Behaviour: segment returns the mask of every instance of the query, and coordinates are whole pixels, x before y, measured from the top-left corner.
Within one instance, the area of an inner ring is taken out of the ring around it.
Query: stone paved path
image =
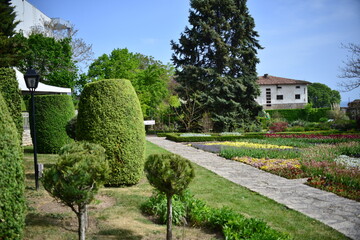
[[[215,154],[196,149],[181,143],[177,143],[158,137],[148,136],[147,140],[173,153],[178,154],[203,167],[235,183],[243,186],[249,189],[298,211],[312,218],[316,219],[355,240],[360,240],[360,203],[355,201],[343,198],[331,193],[307,186],[303,184],[304,180],[290,180],[262,171],[258,169],[242,163],[225,159],[220,157]]]

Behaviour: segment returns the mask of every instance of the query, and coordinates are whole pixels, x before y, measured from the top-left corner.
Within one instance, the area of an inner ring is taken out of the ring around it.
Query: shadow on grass
[[[63,225],[64,217],[60,214],[42,214],[32,213],[28,213],[25,221],[27,226],[57,226],[55,227],[61,226]],[[72,229],[65,228],[65,229],[70,230]]]
[[[106,236],[110,237],[111,235],[111,239],[115,239],[122,240],[126,239],[127,240],[139,240],[143,238],[143,237],[139,235],[135,235],[134,232],[127,229],[115,228],[117,229],[109,229],[100,231],[97,235],[100,236]]]

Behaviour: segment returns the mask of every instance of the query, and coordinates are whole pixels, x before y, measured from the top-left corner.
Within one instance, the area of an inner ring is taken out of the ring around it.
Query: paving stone
[[[186,144],[172,142],[159,137],[148,136],[147,140],[173,153],[180,155],[201,166],[231,181],[276,201],[290,208],[300,212],[312,218],[316,219],[355,240],[360,240],[360,203],[355,201],[343,198],[331,193],[304,185],[306,179],[289,180],[266,172],[242,163],[225,159],[213,153],[209,153],[186,145]]]

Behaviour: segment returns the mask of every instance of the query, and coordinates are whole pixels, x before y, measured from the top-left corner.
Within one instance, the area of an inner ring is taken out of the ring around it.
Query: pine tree
[[[14,7],[10,5],[12,4],[10,0],[1,0],[0,3],[0,67],[6,67],[13,66],[17,65],[18,61],[23,57],[23,53],[20,50],[24,48],[24,44],[21,40],[17,35],[15,31],[16,26],[18,25],[19,21],[15,21],[16,15],[14,11]]]
[[[191,102],[192,98],[184,99],[187,93],[192,92],[203,106],[203,112],[210,112],[213,121],[215,131],[232,130],[254,120],[261,108],[254,100],[259,94],[259,89],[256,83],[257,76],[256,65],[260,60],[256,57],[257,50],[262,48],[257,40],[258,34],[254,29],[255,25],[254,20],[250,15],[246,5],[246,0],[191,0],[189,20],[191,27],[186,27],[180,38],[179,43],[171,42],[174,53],[172,59],[174,64],[177,68],[176,80],[180,85],[178,92],[185,102]]]

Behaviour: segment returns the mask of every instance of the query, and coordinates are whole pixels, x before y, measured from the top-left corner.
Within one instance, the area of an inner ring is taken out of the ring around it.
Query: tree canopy
[[[309,85],[308,86],[308,102],[312,104],[312,107],[317,108],[331,107],[333,103],[334,104],[339,104],[341,100],[341,97],[339,91],[335,90],[333,90],[326,85],[321,83],[313,83]]]
[[[159,105],[166,99],[170,97],[170,93],[168,89],[168,85],[172,77],[173,73],[172,67],[168,65],[164,65],[159,61],[155,60],[151,57],[145,56],[141,54],[129,52],[125,47],[124,49],[114,49],[109,55],[104,54],[98,58],[90,65],[87,76],[87,82],[84,78],[84,83],[94,81],[105,79],[120,79],[122,78],[130,80],[134,87],[140,101],[144,117],[145,118],[151,118],[155,116],[159,110]]]
[[[256,83],[257,78],[256,65],[260,61],[256,56],[257,50],[262,48],[257,39],[258,33],[254,30],[255,26],[254,19],[250,16],[245,0],[190,0],[191,8],[189,18],[190,27],[186,27],[179,39],[179,43],[171,42],[174,53],[172,59],[176,69],[176,80],[180,85],[178,91],[185,104],[192,101],[192,96],[186,97],[190,91],[203,106],[202,114],[210,111],[215,131],[232,130],[247,122],[254,121],[261,108],[254,100],[259,94],[259,89]]]
[[[23,50],[26,54],[24,59],[19,63],[19,70],[25,72],[30,67],[34,67],[40,75],[40,82],[54,86],[74,88],[78,77],[77,70],[75,63],[72,58],[71,38],[57,39],[51,37],[47,37],[41,34],[31,34],[28,38],[22,37],[22,41],[26,44]]]

